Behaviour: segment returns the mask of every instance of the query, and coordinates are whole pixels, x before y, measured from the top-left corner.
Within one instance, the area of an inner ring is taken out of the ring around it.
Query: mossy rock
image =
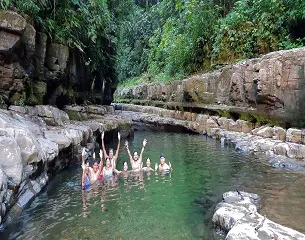
[[[84,113],[80,113],[75,111],[69,110],[65,110],[65,111],[68,115],[70,120],[82,121],[87,120],[88,120],[88,116]]]

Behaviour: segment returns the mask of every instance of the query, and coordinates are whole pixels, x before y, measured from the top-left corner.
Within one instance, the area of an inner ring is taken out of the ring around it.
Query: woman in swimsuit
[[[97,162],[99,161],[94,160],[93,167],[89,167],[89,162],[87,160],[85,164],[85,148],[83,148],[82,155],[82,166],[83,170],[82,183],[82,187],[86,186],[84,185],[89,185],[97,180],[99,176],[102,171],[103,165],[102,156],[102,152],[100,149],[100,163]],[[93,157],[95,160],[95,154],[94,152]]]
[[[101,137],[102,143],[102,147],[105,158],[109,158],[111,163],[111,165],[115,165],[118,158],[119,151],[120,145],[120,134],[118,131],[118,143],[117,148],[114,156],[114,151],[112,147],[111,149],[110,147],[109,152],[108,156],[107,154],[104,143],[104,132],[103,130]]]

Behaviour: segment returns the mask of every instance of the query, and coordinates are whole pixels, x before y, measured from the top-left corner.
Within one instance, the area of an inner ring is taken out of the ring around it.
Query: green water
[[[223,147],[215,140],[198,135],[171,133],[136,132],[134,139],[130,140],[130,151],[140,151],[143,138],[147,138],[148,142],[144,154],[144,160],[149,156],[153,164],[159,161],[159,153],[164,151],[167,161],[171,162],[173,169],[172,174],[162,175],[133,175],[127,178],[120,177],[107,181],[103,181],[93,186],[87,191],[80,191],[80,185],[81,171],[80,166],[71,167],[58,175],[51,181],[43,193],[38,196],[23,212],[15,224],[11,225],[0,234],[0,239],[153,239],[223,239],[215,234],[211,224],[211,220],[216,203],[220,201],[222,192],[237,189],[253,192],[262,195],[262,212],[275,221],[305,232],[305,212],[304,208],[305,190],[300,191],[304,178],[300,173],[272,168],[265,159],[238,153],[234,149]],[[117,166],[119,170],[123,168],[123,162],[128,160],[126,151],[122,145]],[[106,147],[116,147],[116,142]],[[298,215],[292,214],[291,209]]]

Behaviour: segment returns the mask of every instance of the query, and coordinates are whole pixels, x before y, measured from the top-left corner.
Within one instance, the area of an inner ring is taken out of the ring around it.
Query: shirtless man
[[[125,142],[125,146],[127,150],[129,157],[132,169],[133,170],[137,170],[138,172],[141,168],[142,158],[145,146],[146,146],[147,141],[145,138],[143,141],[143,146],[139,157],[137,152],[134,152],[133,158],[132,156],[129,149],[128,145],[128,141]]]
[[[111,148],[110,147],[109,152],[108,156],[107,154],[104,143],[104,131],[103,131],[101,136],[102,142],[102,147],[105,158],[106,160],[108,157],[111,163],[114,167],[115,170],[116,166],[116,162],[118,157],[120,145],[120,134],[118,131],[118,142],[117,149],[115,155],[113,153],[113,148]]]
[[[161,153],[160,155],[160,159],[159,170],[161,171],[168,170],[172,170],[170,161],[169,164],[165,163],[165,157],[164,153]]]
[[[83,169],[82,184],[83,189],[85,185],[91,184],[97,180],[102,170],[103,166],[102,156],[103,156],[101,149],[100,152],[100,163],[97,163],[99,162],[95,160],[95,152],[93,155],[94,162],[93,163],[93,167],[91,167],[89,166],[89,162],[87,161],[85,165],[85,148],[83,148],[82,153],[82,167]],[[89,182],[90,180],[90,184]]]
[[[149,158],[147,158],[146,165],[147,166],[142,168],[142,170],[145,172],[153,171],[155,170],[151,168],[151,162]]]

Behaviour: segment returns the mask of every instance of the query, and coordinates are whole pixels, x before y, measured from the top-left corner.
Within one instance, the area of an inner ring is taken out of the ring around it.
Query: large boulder
[[[14,48],[17,44],[20,39],[20,36],[14,33],[7,32],[0,30],[0,40],[1,38],[0,45],[0,52],[7,52]]]
[[[65,123],[68,123],[69,121],[69,117],[67,113],[57,108],[51,106],[45,105],[37,105],[36,107],[38,116],[43,118],[46,122],[48,125],[55,126],[61,126]]]
[[[277,140],[286,141],[286,130],[280,127],[274,126],[273,129],[273,139]]]
[[[287,152],[290,151],[289,145],[286,143],[279,143],[275,145],[273,149],[273,152],[277,155],[287,156]]]
[[[45,131],[44,132],[44,136],[49,140],[58,145],[59,149],[60,150],[61,150],[70,146],[72,142],[72,140],[63,134],[61,130],[47,130]]]
[[[220,117],[218,120],[218,122],[221,128],[225,130],[229,130],[229,127],[230,119],[229,119],[225,117]]]
[[[226,233],[227,233],[226,240],[242,240],[246,239],[250,240],[269,239],[285,239],[289,240],[298,239],[305,239],[305,235],[292,229],[280,225],[259,214],[257,211],[257,207],[259,203],[259,196],[255,194],[243,192],[231,192],[224,193],[222,202],[218,204],[212,220],[214,224]]]
[[[40,137],[36,139],[38,140],[37,141],[40,145],[42,150],[41,151],[42,160],[44,161],[48,161],[49,162],[55,159],[55,157],[57,157],[59,153],[59,146],[55,141],[51,141],[50,139]]]
[[[15,12],[11,11],[6,11],[0,10],[0,28],[6,30],[10,32],[15,32],[21,35],[21,34],[24,30],[26,26],[26,21],[22,16]]]
[[[51,43],[47,46],[46,59],[46,66],[47,66],[49,70],[56,72],[63,73],[66,68],[69,56],[69,48],[63,44]]]
[[[232,131],[238,132],[242,132],[242,125],[240,121],[235,121],[231,119],[229,121],[229,130]]]
[[[22,161],[24,165],[34,162],[39,162],[41,159],[41,146],[37,143],[36,136],[40,134],[39,126],[34,123],[31,123],[17,114],[13,116],[16,118],[11,117],[7,111],[0,111],[0,130],[2,135],[13,138],[17,143],[21,153]]]
[[[298,143],[304,143],[305,132],[301,131],[303,130],[293,128],[289,128],[286,133],[286,140],[287,142]]]
[[[258,133],[254,134],[265,138],[272,138],[273,136],[273,128],[268,126],[266,126],[262,128],[258,131],[256,132]]]
[[[6,174],[16,185],[20,184],[22,176],[22,171],[23,167],[21,153],[20,149],[15,139],[10,137],[0,136],[0,166],[1,168]]]

